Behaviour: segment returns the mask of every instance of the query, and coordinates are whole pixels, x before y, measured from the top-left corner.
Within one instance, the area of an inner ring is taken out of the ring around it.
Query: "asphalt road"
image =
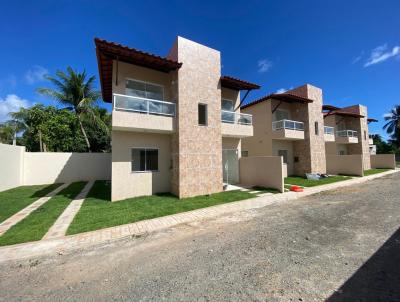
[[[400,301],[400,172],[370,182],[293,201],[272,205],[261,209],[237,213],[212,220],[189,224],[139,238],[134,238],[103,246],[45,258],[0,265],[0,301],[212,301]]]

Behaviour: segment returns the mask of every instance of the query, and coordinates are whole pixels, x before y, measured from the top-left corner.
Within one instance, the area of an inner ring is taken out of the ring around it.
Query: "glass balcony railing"
[[[113,108],[116,110],[120,110],[129,111],[147,114],[169,116],[175,116],[175,103],[167,102],[156,100],[137,97],[118,94],[113,94]]]
[[[336,133],[338,137],[356,137],[357,139],[358,135],[357,131],[351,130],[340,130],[342,131],[337,131],[337,133]]]
[[[252,125],[252,115],[248,114],[234,112],[232,111],[221,110],[221,121],[225,123],[239,124],[244,125]]]
[[[286,129],[291,130],[304,131],[304,124],[305,123],[296,121],[288,120],[285,119],[285,120],[274,121],[272,124],[272,129],[275,130]]]
[[[334,135],[334,127],[324,126],[324,134],[330,135]]]

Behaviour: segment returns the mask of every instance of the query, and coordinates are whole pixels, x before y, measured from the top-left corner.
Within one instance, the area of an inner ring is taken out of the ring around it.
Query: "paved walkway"
[[[71,223],[81,207],[82,204],[87,195],[94,183],[94,181],[89,181],[83,189],[69,205],[59,217],[43,238],[43,239],[49,239],[63,237],[65,236],[68,228]]]
[[[297,193],[293,192],[287,192],[279,194],[267,195],[241,201],[233,202],[201,209],[176,214],[137,222],[129,224],[58,238],[43,240],[37,242],[25,243],[10,246],[0,247],[0,262],[34,257],[54,253],[61,253],[68,250],[72,250],[110,242],[127,237],[134,237],[178,225],[178,224],[187,223],[204,219],[209,219],[214,217],[239,211],[261,208],[277,202],[281,202],[293,200],[317,193],[342,187],[364,183],[370,180],[398,172],[400,170],[393,170],[377,174],[319,186],[307,188],[302,192]]]
[[[61,185],[53,191],[48,194],[45,196],[40,198],[36,201],[31,204],[18,212],[4,221],[0,224],[0,236],[4,234],[6,231],[19,222],[29,215],[32,212],[48,201],[48,200],[69,185],[68,183]]]

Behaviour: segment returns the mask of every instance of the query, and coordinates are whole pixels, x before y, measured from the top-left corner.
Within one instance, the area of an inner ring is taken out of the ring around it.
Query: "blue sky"
[[[368,106],[370,117],[378,118],[381,122],[370,125],[371,132],[382,133],[383,115],[400,102],[400,1],[395,1],[239,1],[113,1],[9,1],[1,3],[0,18],[0,53],[2,60],[0,67],[0,120],[4,120],[4,116],[9,110],[39,102],[47,104],[53,103],[36,94],[35,89],[47,85],[42,76],[70,66],[79,70],[86,69],[89,74],[98,75],[93,38],[99,37],[160,55],[166,55],[176,36],[180,35],[219,50],[222,54],[223,74],[234,76],[263,85],[261,90],[250,94],[249,100],[279,90],[310,83],[324,89],[324,103],[345,106],[359,103]]]

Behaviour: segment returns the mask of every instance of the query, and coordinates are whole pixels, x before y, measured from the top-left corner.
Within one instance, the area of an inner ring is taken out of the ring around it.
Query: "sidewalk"
[[[140,236],[146,233],[152,232],[178,225],[184,223],[213,218],[222,215],[245,210],[261,208],[279,202],[293,200],[317,193],[325,191],[358,184],[366,182],[373,179],[399,172],[399,169],[385,172],[368,176],[305,189],[304,192],[297,193],[293,192],[288,192],[279,194],[262,196],[255,198],[234,202],[167,216],[109,228],[53,239],[47,239],[35,242],[21,244],[10,246],[0,247],[0,262],[11,260],[16,260],[40,256],[102,244],[128,237]]]

